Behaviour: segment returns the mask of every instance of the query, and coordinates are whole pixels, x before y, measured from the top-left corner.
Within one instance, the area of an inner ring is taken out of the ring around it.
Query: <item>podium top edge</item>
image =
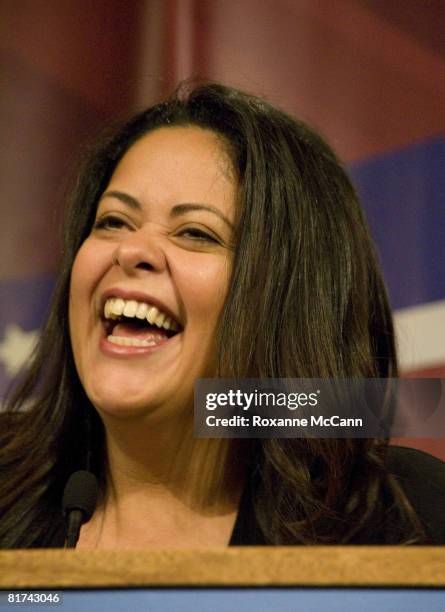
[[[70,588],[163,587],[290,587],[295,586],[334,587],[445,587],[445,546],[294,546],[289,547],[235,547],[220,549],[85,550],[42,549],[0,551],[0,588]]]

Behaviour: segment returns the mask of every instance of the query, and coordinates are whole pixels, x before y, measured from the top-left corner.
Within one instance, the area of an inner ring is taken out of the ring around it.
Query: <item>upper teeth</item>
[[[104,309],[104,315],[106,319],[116,319],[123,315],[130,318],[146,319],[150,324],[170,330],[179,331],[179,325],[170,317],[164,313],[155,306],[134,300],[126,300],[119,298],[110,298],[105,302]]]

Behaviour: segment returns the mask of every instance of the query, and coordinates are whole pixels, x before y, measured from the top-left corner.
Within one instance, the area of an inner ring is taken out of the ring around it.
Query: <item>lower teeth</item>
[[[152,340],[145,340],[137,338],[126,337],[122,337],[109,335],[106,339],[110,342],[119,345],[128,346],[145,347],[156,346],[156,342]]]

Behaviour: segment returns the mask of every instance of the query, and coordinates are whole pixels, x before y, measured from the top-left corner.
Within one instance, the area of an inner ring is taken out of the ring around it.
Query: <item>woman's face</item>
[[[136,142],[121,160],[99,202],[94,227],[78,252],[72,269],[69,310],[70,334],[77,370],[87,395],[101,413],[121,417],[147,415],[164,417],[192,404],[194,379],[213,375],[215,353],[214,332],[227,292],[231,272],[233,228],[237,195],[237,185],[230,160],[219,137],[209,130],[188,126],[161,128],[149,133]]]

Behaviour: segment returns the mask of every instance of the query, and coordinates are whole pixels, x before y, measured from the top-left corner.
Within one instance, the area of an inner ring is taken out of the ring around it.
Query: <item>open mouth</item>
[[[103,319],[107,340],[114,344],[123,346],[146,347],[156,346],[162,344],[182,331],[181,325],[174,319],[155,306],[145,302],[139,302],[135,300],[126,300],[119,298],[108,298],[104,304]]]

